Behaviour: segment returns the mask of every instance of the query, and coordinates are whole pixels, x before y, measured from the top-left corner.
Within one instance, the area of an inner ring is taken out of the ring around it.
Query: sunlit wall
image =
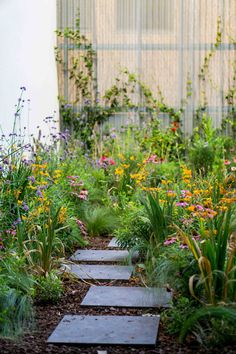
[[[186,110],[183,123],[185,131],[191,131],[193,126],[193,116],[196,109],[206,101],[208,109],[215,125],[219,127],[222,117],[227,113],[228,104],[225,98],[229,90],[235,85],[234,76],[236,53],[236,0],[58,0],[58,28],[73,27],[80,8],[81,30],[91,41],[97,53],[97,75],[98,90],[101,95],[112,85],[120,69],[126,67],[132,72],[136,72],[147,85],[156,93],[160,89],[168,105],[178,108],[189,92],[188,84],[192,93],[189,97],[185,106]],[[209,62],[209,67],[206,71],[206,81],[200,78],[201,71],[206,57],[213,48],[217,37],[217,20],[218,22],[218,29],[222,35],[219,46]],[[73,101],[73,86],[59,78],[60,93]],[[68,57],[72,56],[73,47],[70,47]]]

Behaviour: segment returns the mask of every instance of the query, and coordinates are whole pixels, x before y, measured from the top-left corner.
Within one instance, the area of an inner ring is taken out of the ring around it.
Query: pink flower
[[[180,248],[183,249],[187,249],[189,247],[185,244],[180,244]]]
[[[225,160],[224,163],[224,165],[230,165],[232,163],[228,160]]]
[[[165,246],[171,244],[175,243],[177,240],[177,238],[176,237],[172,237],[172,238],[165,240],[164,243]]]
[[[115,161],[113,159],[109,159],[108,162],[110,165],[115,165]]]
[[[107,157],[103,156],[100,158],[101,163],[102,162],[103,162],[107,161]]]
[[[203,206],[199,205],[195,205],[195,206],[198,210],[203,211],[205,210]]]
[[[178,202],[177,201],[176,206],[183,207],[189,206],[188,205],[188,203],[184,202]]]

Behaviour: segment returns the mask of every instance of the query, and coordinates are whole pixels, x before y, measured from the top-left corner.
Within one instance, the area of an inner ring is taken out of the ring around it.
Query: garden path
[[[48,339],[47,343],[56,344],[66,344],[73,345],[77,344],[96,345],[130,345],[135,346],[139,345],[150,346],[155,346],[157,341],[160,316],[143,314],[140,316],[110,316],[70,315],[66,314],[63,318]],[[134,269],[133,265],[108,264],[106,263],[128,262],[129,258],[129,251],[122,251],[118,249],[118,245],[115,239],[112,239],[107,247],[114,250],[78,250],[70,259],[78,263],[63,264],[63,267],[68,270],[81,279],[87,279],[99,281],[108,280],[121,280],[126,281],[130,279]],[[108,307],[111,309],[116,307],[133,308],[154,308],[169,307],[171,302],[172,294],[164,289],[158,288],[149,288],[126,286],[104,286],[100,282],[98,286],[92,285],[81,303],[81,307]],[[137,260],[137,253],[134,258]]]

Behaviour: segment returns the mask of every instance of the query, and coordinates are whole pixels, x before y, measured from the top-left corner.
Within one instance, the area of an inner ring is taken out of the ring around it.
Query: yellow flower
[[[49,177],[49,174],[47,172],[41,171],[40,170],[40,175],[45,177]]]
[[[49,183],[47,181],[43,181],[39,184],[43,185],[47,185]]]
[[[131,166],[128,164],[124,164],[121,166],[125,169],[127,169]]]
[[[15,190],[14,193],[15,198],[18,199],[21,192],[19,190]]]
[[[175,197],[176,195],[177,194],[173,191],[167,191],[167,196],[170,197]]]
[[[119,153],[118,156],[120,160],[124,160],[125,158],[123,154]]]
[[[115,174],[118,175],[122,176],[124,173],[124,169],[123,169],[120,167],[119,167],[115,169]]]
[[[134,161],[135,159],[136,158],[132,155],[130,158],[131,161]]]
[[[38,189],[36,188],[38,187],[34,186],[29,185],[28,188],[34,190]]]
[[[61,207],[60,211],[58,215],[58,223],[60,224],[64,223],[66,218],[67,208],[65,207]]]
[[[144,187],[143,185],[142,190],[147,191],[160,192],[161,190],[161,188],[155,187]]]
[[[195,208],[193,205],[190,206],[186,209],[192,212],[196,209]]]

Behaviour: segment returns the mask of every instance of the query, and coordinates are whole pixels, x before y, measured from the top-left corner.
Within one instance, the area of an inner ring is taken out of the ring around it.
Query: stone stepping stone
[[[172,292],[167,292],[164,288],[153,288],[131,287],[102,286],[91,286],[89,290],[83,300],[80,306],[95,306],[128,307],[142,308],[161,307],[171,307]]]
[[[113,237],[110,241],[108,245],[109,248],[119,248],[120,247],[117,242],[118,242],[117,239],[118,238]]]
[[[78,261],[95,262],[95,261],[100,262],[120,262],[125,261],[127,260],[129,256],[129,252],[126,250],[78,250],[72,255],[70,259],[74,261]]]
[[[57,344],[70,344],[105,345],[140,345],[155,346],[157,339],[160,316],[90,316],[66,315],[61,321],[48,339],[46,343]]]
[[[68,265],[63,264],[61,267],[62,270],[67,270],[71,272],[76,276],[82,279],[86,279],[107,280],[129,280],[131,276],[133,271],[133,267],[131,266],[109,265],[96,265],[78,264],[80,265],[74,264],[66,264]]]

